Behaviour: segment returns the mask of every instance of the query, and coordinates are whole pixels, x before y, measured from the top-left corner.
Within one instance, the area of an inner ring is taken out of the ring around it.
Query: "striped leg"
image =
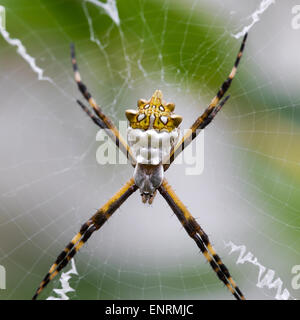
[[[120,148],[127,157],[129,159],[128,157],[129,155],[122,146],[120,147],[120,142],[119,140],[114,134],[99,117],[95,116],[89,109],[89,108],[84,105],[80,100],[77,100],[77,102],[86,114],[91,118],[94,123],[102,129],[105,130],[106,133],[111,140],[115,142],[116,146]],[[133,162],[130,163],[134,165],[135,161]]]
[[[58,257],[54,263],[36,291],[35,295],[33,296],[33,300],[37,299],[38,296],[47,285],[68,263],[80,249],[93,233],[93,232],[98,230],[123,203],[129,196],[137,190],[137,186],[134,184],[134,180],[130,179],[119,191],[82,226],[80,230],[71,241],[65,248]]]
[[[85,113],[92,119],[92,121],[102,129],[108,129],[105,123],[98,117],[93,114],[89,109],[89,108],[84,105],[80,100],[76,100],[76,101],[80,106]]]
[[[176,215],[191,238],[194,240],[204,256],[209,263],[212,268],[216,273],[219,279],[222,281],[237,300],[243,300],[245,299],[242,293],[235,283],[230,274],[228,270],[214,250],[209,240],[207,235],[193,217],[168,184],[165,178],[163,182],[159,189],[158,189]]]
[[[101,127],[91,116],[91,112],[87,112],[88,108],[83,105],[78,99],[77,102],[87,114],[91,117],[94,122],[102,128],[110,130],[111,134],[109,134],[110,137],[126,156],[130,161],[131,163],[135,163],[135,160],[130,148],[118,130],[112,122],[102,111],[100,107],[96,102],[89,92],[86,86],[82,81],[78,68],[76,60],[74,44],[71,44],[71,55],[74,74],[75,80],[78,86],[79,90],[87,101],[88,101],[94,112],[101,121]]]
[[[225,97],[223,101],[221,101],[227,91],[228,90],[235,75],[244,49],[247,36],[247,32],[244,37],[238,54],[233,67],[227,79],[222,85],[216,95],[212,100],[209,105],[200,117],[198,117],[194,123],[183,137],[175,147],[170,153],[169,158],[164,166],[164,169],[167,170],[170,165],[175,159],[190,143],[199,133],[203,129],[211,122],[214,117],[226,102],[230,96]]]

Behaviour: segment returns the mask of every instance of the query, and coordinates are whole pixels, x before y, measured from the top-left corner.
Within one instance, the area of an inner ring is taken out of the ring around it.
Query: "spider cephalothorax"
[[[135,168],[133,177],[103,206],[88,220],[83,224],[79,231],[73,238],[57,258],[40,284],[33,298],[35,300],[49,282],[61,271],[88,240],[95,231],[99,230],[117,209],[136,191],[140,189],[143,202],[152,202],[157,190],[166,201],[177,217],[188,234],[194,241],[211,267],[218,277],[226,286],[236,299],[241,300],[245,299],[242,293],[231,276],[228,270],[212,246],[207,235],[168,183],[164,175],[177,156],[197,137],[198,133],[210,123],[228,100],[229,96],[224,97],[235,75],[245,44],[247,33],[245,35],[231,72],[205,110],[196,120],[185,135],[179,141],[179,126],[182,120],[181,116],[173,114],[175,106],[173,103],[164,103],[161,91],[156,90],[149,101],[143,100],[138,100],[138,110],[126,110],[126,116],[129,121],[128,134],[128,143],[121,135],[117,128],[105,114],[93,98],[81,80],[76,61],[74,46],[71,46],[72,63],[76,82],[80,91],[91,106],[92,110],[87,107],[79,100],[76,101],[99,128],[106,129],[109,136],[116,145],[124,154]]]

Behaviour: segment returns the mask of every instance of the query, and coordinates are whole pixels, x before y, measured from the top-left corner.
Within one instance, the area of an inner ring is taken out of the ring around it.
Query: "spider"
[[[245,45],[247,34],[245,34],[238,54],[231,72],[201,116],[197,118],[194,123],[183,137],[179,139],[179,126],[183,118],[173,113],[175,107],[174,103],[165,103],[161,90],[156,90],[149,100],[140,99],[137,104],[138,110],[126,110],[126,116],[129,122],[128,131],[128,143],[120,134],[116,127],[103,112],[81,80],[76,61],[74,44],[71,44],[71,56],[75,80],[81,93],[88,102],[92,109],[87,108],[80,100],[76,101],[95,124],[106,131],[109,136],[127,157],[134,168],[133,177],[102,207],[86,222],[82,226],[80,230],[60,254],[38,287],[32,299],[36,299],[49,282],[62,270],[87,241],[95,231],[101,228],[112,215],[138,188],[143,202],[151,204],[158,190],[175,214],[188,234],[195,242],[217,276],[226,286],[236,299],[245,300],[244,296],[234,281],[226,267],[212,246],[207,235],[175,193],[164,176],[165,172],[176,158],[191,142],[214,118],[227,101],[230,96],[223,97],[229,88],[237,70]],[[148,144],[151,139],[151,146]]]

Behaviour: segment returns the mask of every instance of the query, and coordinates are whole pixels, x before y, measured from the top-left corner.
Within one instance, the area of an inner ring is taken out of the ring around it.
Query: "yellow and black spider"
[[[111,121],[102,111],[81,80],[76,61],[74,45],[71,45],[71,51],[72,63],[76,82],[80,91],[91,106],[94,113],[77,99],[78,103],[99,128],[105,129],[110,137],[123,152],[134,167],[134,173],[132,178],[102,207],[84,224],[76,235],[60,254],[41,283],[33,297],[35,299],[52,279],[63,269],[95,231],[101,228],[116,210],[139,188],[143,202],[152,203],[157,191],[163,196],[189,235],[196,243],[218,277],[227,287],[237,300],[245,300],[244,296],[232,278],[228,270],[214,250],[206,234],[174,192],[163,175],[178,155],[213,119],[229,98],[228,95],[222,100],[234,77],[246,42],[247,34],[245,34],[238,54],[230,74],[204,112],[194,123],[185,135],[179,141],[179,126],[183,118],[173,113],[175,105],[164,101],[160,90],[156,90],[150,100],[138,99],[138,110],[126,110],[126,116],[129,122],[128,133],[128,144],[122,137],[117,129]]]

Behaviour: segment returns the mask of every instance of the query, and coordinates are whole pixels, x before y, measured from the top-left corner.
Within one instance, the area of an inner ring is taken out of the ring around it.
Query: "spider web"
[[[0,290],[1,299],[29,299],[56,257],[88,218],[114,194],[133,174],[130,165],[99,165],[95,159],[99,143],[96,139],[97,129],[76,104],[75,99],[81,97],[74,83],[69,54],[69,44],[74,41],[82,78],[97,101],[115,123],[124,118],[124,109],[135,107],[137,98],[150,98],[155,89],[161,89],[167,101],[175,101],[177,113],[185,117],[181,128],[188,128],[209,102],[231,69],[241,41],[235,37],[249,26],[249,39],[236,77],[230,90],[231,97],[222,111],[205,132],[204,147],[204,172],[200,175],[186,175],[186,169],[194,164],[176,164],[171,167],[166,176],[178,195],[208,234],[212,243],[247,298],[254,299],[300,298],[300,292],[292,287],[292,268],[300,262],[299,233],[300,229],[299,110],[299,31],[291,27],[292,9],[296,2],[255,1],[245,4],[238,0],[168,1],[143,0],[121,1],[45,0],[17,1],[7,0],[0,3],[6,10],[6,25],[0,36],[1,87],[0,141],[1,145],[0,222],[0,264],[6,268],[6,290]],[[53,290],[68,286],[67,296],[76,299],[232,299],[230,293],[224,288],[161,197],[157,196],[152,206],[143,205],[137,192],[121,207],[100,231],[96,232],[75,258],[77,272],[69,272],[71,265],[66,268],[67,280],[57,277],[44,291],[41,298],[58,295]]]

